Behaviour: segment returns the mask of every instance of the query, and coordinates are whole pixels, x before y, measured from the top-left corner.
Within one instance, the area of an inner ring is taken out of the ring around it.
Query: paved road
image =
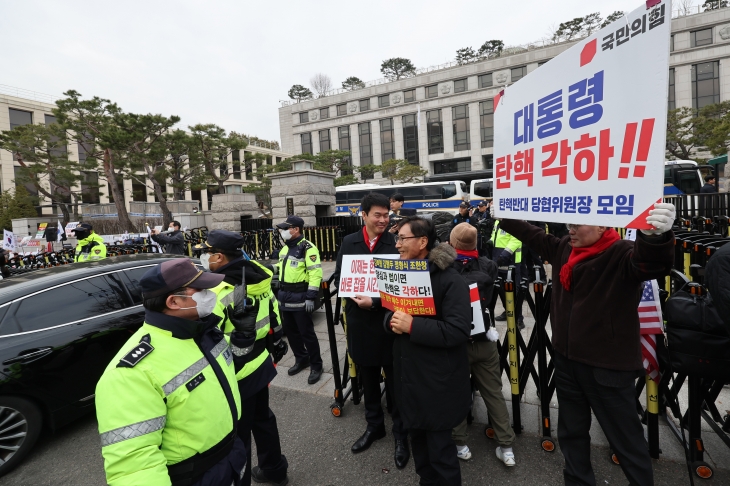
[[[290,463],[290,484],[294,486],[361,486],[418,484],[412,461],[405,470],[399,471],[393,465],[391,436],[378,442],[368,451],[356,456],[348,449],[364,429],[363,406],[347,403],[342,418],[333,418],[329,411],[330,398],[302,391],[271,387],[272,407],[277,415],[282,435],[283,449]],[[95,418],[91,416],[62,430],[54,436],[44,436],[31,456],[15,470],[0,481],[4,486],[51,485],[97,486],[105,483]],[[470,462],[462,463],[463,485],[491,484],[547,485],[562,484],[562,455],[557,451],[549,455],[540,449],[538,436],[523,434],[518,437],[515,448],[518,465],[514,468],[506,468],[493,456],[496,444],[483,436],[481,427],[471,426],[469,443],[474,455]],[[607,448],[593,446],[593,462],[598,484],[627,484],[620,469],[609,462]],[[687,473],[684,464],[666,460],[654,461],[657,485],[687,485]],[[719,470],[714,479],[702,484],[730,484],[730,471]]]

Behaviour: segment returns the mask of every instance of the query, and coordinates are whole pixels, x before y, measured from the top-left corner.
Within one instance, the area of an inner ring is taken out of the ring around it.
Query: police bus
[[[367,194],[371,192],[382,194],[389,197],[396,193],[402,194],[405,200],[403,208],[414,209],[421,211],[445,211],[454,214],[458,211],[459,204],[463,201],[468,199],[467,186],[463,181],[448,181],[444,182],[413,183],[382,186],[377,184],[356,184],[336,187],[336,215],[340,216],[349,215],[357,215],[360,210],[360,200]]]
[[[698,168],[698,164],[694,161],[688,160],[674,160],[665,162],[664,175],[664,196],[676,196],[686,194],[698,194],[703,184],[703,180],[702,175]],[[472,205],[476,205],[483,200],[490,200],[493,196],[493,178],[471,180],[470,187],[469,199]]]

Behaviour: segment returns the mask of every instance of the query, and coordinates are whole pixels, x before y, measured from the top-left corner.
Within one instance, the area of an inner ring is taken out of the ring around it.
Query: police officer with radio
[[[232,344],[232,352],[239,360],[236,375],[241,402],[241,416],[237,432],[248,452],[248,461],[242,485],[250,485],[252,476],[256,482],[269,482],[282,486],[288,482],[287,473],[288,463],[281,451],[280,441],[276,418],[269,406],[269,384],[276,375],[275,363],[279,361],[289,349],[283,340],[278,307],[271,288],[273,272],[258,262],[245,258],[241,250],[244,242],[243,237],[239,234],[223,230],[214,230],[209,233],[206,241],[193,248],[201,253],[201,262],[205,270],[224,275],[224,281],[211,290],[217,295],[217,302],[213,313],[221,318],[220,328],[228,335],[242,327],[247,328],[255,337],[254,344],[242,349]],[[257,446],[258,466],[251,468],[251,436],[252,432]]]
[[[291,215],[283,222],[276,225],[285,244],[280,252],[278,261],[279,287],[278,297],[283,324],[283,328],[296,359],[296,363],[287,371],[291,377],[310,365],[309,385],[317,383],[321,377],[323,364],[318,340],[313,328],[314,324],[311,315],[314,311],[322,278],[322,268],[318,249],[302,235],[304,219]]]
[[[85,223],[81,223],[71,230],[74,236],[78,240],[75,252],[75,262],[97,261],[106,258],[107,254],[107,249],[103,239],[93,231],[92,225]]]
[[[225,276],[200,271],[189,259],[168,260],[152,268],[140,280],[145,317],[145,323],[126,343],[105,370],[96,387],[95,402],[107,483],[112,486],[145,485],[239,486],[246,463],[246,449],[236,434],[236,425],[240,417],[240,402],[236,387],[235,369],[239,363],[229,347],[229,339],[217,326],[219,318],[211,314],[216,303],[216,296],[210,289],[220,284]],[[231,337],[240,347],[249,344],[245,337],[237,333]]]

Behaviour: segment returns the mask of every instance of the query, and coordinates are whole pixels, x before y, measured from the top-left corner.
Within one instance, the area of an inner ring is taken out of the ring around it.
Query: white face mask
[[[205,271],[210,271],[209,261],[210,259],[210,253],[202,253],[200,257],[200,261]]]
[[[169,226],[168,230],[171,231],[171,232],[175,230],[175,227],[173,226]]]
[[[292,237],[291,233],[289,229],[285,230],[278,229],[282,238],[286,241],[290,240]]]
[[[212,290],[207,289],[195,292],[192,296],[188,296],[178,295],[178,297],[191,298],[197,303],[197,307],[181,307],[180,310],[196,308],[199,318],[204,318],[210,315],[214,310],[217,300],[216,295]]]

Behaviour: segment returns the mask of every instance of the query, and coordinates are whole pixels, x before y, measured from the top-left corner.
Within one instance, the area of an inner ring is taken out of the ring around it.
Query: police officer
[[[103,239],[93,231],[92,225],[85,223],[81,223],[71,231],[77,239],[77,245],[75,251],[75,262],[97,261],[106,258],[107,254],[106,246]]]
[[[477,248],[479,256],[487,256],[486,247],[486,242],[489,240],[493,223],[488,208],[488,203],[483,200],[478,203],[477,209],[472,218],[472,224],[477,227],[477,233],[478,237],[477,242]]]
[[[297,362],[287,371],[291,377],[311,365],[308,384],[316,384],[322,373],[322,361],[318,339],[314,331],[311,314],[314,310],[322,278],[322,272],[319,251],[312,243],[303,238],[304,219],[296,216],[289,216],[285,221],[276,225],[285,243],[280,252],[277,265],[279,273],[279,290],[278,297],[282,314],[283,327]]]
[[[236,374],[241,403],[241,418],[238,424],[238,435],[242,440],[249,454],[243,484],[250,485],[252,476],[258,482],[270,482],[280,485],[286,484],[288,463],[281,451],[280,441],[276,418],[269,406],[269,384],[276,375],[274,363],[279,361],[287,351],[286,342],[281,339],[282,334],[278,306],[271,289],[272,271],[256,261],[245,259],[241,251],[244,241],[240,234],[222,230],[212,230],[204,243],[194,246],[195,250],[202,251],[201,262],[205,269],[224,276],[224,281],[211,290],[217,294],[217,303],[213,312],[222,319],[219,326],[227,335],[237,330],[234,324],[236,309],[244,295],[240,288],[245,283],[246,308],[242,310],[246,317],[255,321],[255,341],[251,349],[242,349],[232,346],[234,355],[240,355],[242,367]],[[258,466],[251,469],[251,437],[252,431],[257,445]],[[276,355],[273,362],[269,349]]]
[[[522,258],[522,244],[520,240],[501,229],[499,220],[497,220],[494,225],[491,237],[492,255],[492,260],[498,264],[500,277],[506,278],[509,265],[515,265],[515,270],[513,276],[513,280],[516,292],[519,292],[520,273],[520,269]],[[515,298],[515,316],[519,329],[524,329],[521,305],[521,299]],[[495,317],[495,321],[506,321],[506,311]],[[503,298],[501,293],[499,298]]]
[[[189,259],[174,259],[155,266],[140,279],[145,315],[145,323],[127,342],[106,369],[96,387],[96,409],[107,483],[112,486],[141,485],[238,485],[246,464],[246,452],[243,443],[236,435],[236,425],[240,417],[240,400],[236,390],[235,363],[228,339],[217,326],[219,318],[211,314],[216,304],[215,294],[210,290],[221,283],[225,276],[202,272]],[[254,340],[238,332],[232,339],[241,347]]]
[[[452,221],[451,228],[452,229],[457,225],[461,223],[466,222],[471,224],[475,224],[475,219],[473,215],[472,217],[473,211],[468,202],[462,202],[459,206],[459,211],[454,217]]]

